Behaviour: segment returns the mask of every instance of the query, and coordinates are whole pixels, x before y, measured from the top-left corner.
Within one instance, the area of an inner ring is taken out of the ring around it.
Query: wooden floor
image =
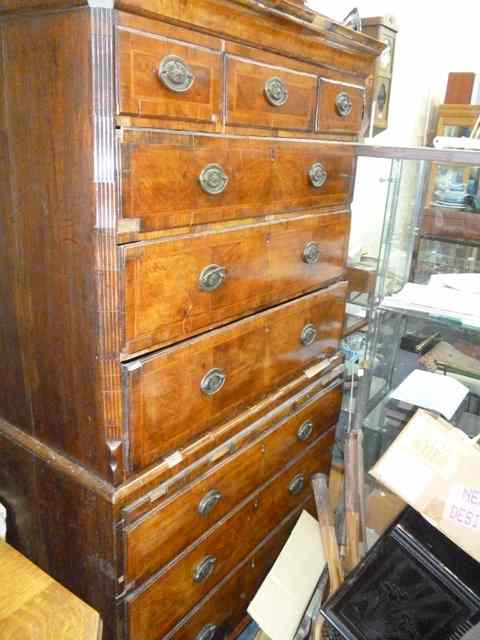
[[[102,635],[102,624],[98,613],[58,583],[6,543],[0,541],[0,640],[100,640]]]

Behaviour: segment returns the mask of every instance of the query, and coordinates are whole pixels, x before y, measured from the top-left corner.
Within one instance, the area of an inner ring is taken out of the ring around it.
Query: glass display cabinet
[[[428,172],[426,192],[419,222],[419,230],[415,244],[412,263],[412,280],[416,282],[426,282],[432,273],[456,272],[460,269],[465,272],[479,272],[480,221],[480,167],[468,164],[441,162],[432,162]],[[480,113],[480,105],[442,105],[440,109],[436,136],[453,137],[469,137]]]
[[[472,151],[375,147],[358,145],[357,150],[359,169],[378,176],[378,190],[383,198],[383,211],[375,190],[375,184],[370,183],[370,198],[355,194],[352,209],[352,242],[355,242],[355,225],[368,210],[370,220],[377,218],[379,223],[370,231],[372,238],[362,238],[362,246],[370,242],[371,248],[366,252],[374,283],[368,297],[358,298],[364,303],[369,320],[363,365],[363,376],[358,379],[354,419],[356,426],[364,428],[365,466],[368,471],[404,426],[418,406],[405,399],[399,389],[400,384],[417,378],[408,377],[418,370],[435,376],[423,376],[421,384],[413,388],[424,407],[436,411],[472,436],[480,434],[480,275],[479,262],[480,242],[471,237],[473,229],[480,228],[480,211],[469,210],[473,221],[470,225],[469,251],[443,252],[440,257],[437,245],[425,243],[424,214],[432,200],[432,180],[444,179],[443,167],[447,167],[454,184],[469,185],[473,175],[477,190],[480,161],[480,152]],[[461,389],[464,396],[447,416],[443,407],[428,406],[428,398],[436,393],[437,376],[446,376],[455,389]],[[419,257],[432,268],[420,268]],[[451,241],[457,243],[460,235],[452,233]]]

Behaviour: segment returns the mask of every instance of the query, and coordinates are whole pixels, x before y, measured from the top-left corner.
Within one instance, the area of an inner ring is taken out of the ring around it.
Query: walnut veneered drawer
[[[222,120],[221,95],[222,77],[221,40],[176,27],[157,23],[155,34],[118,28],[117,35],[119,90],[119,113],[181,122],[185,126],[201,123],[211,124],[213,129]]]
[[[245,614],[247,607],[280,553],[299,517],[301,510],[297,510],[290,515],[265,539],[254,550],[237,568],[211,591],[207,595],[192,612],[187,615],[176,628],[165,636],[165,640],[223,640],[241,621]],[[314,515],[315,510],[313,498],[302,507]]]
[[[170,348],[123,365],[126,399],[126,415],[130,447],[129,456],[130,468],[138,469],[192,441],[215,424],[221,423],[283,384],[304,368],[336,352],[341,335],[347,284],[342,282],[315,293],[213,331]]]
[[[222,138],[205,135],[181,135],[132,129],[122,131],[123,218],[137,220],[140,232],[150,232],[178,227],[188,227],[205,223],[256,217],[267,214],[331,205],[343,205],[351,200],[354,161],[352,148],[314,142],[280,142],[262,139]]]
[[[127,584],[140,581],[159,569],[193,542],[252,492],[274,475],[292,459],[300,454],[319,436],[335,424],[341,407],[342,391],[339,385],[326,393],[322,393],[304,408],[274,427],[255,442],[245,447],[157,506],[148,514],[125,529],[125,578]]]
[[[347,211],[294,218],[284,221],[254,225],[218,232],[210,232],[125,246],[120,249],[124,278],[125,356],[178,341],[220,324],[320,287],[340,277],[343,273],[350,217]]]
[[[287,69],[233,56],[227,56],[226,61],[227,79],[226,77],[227,97],[226,125],[305,131],[313,131],[315,123],[317,88],[317,77],[312,74]]]
[[[319,85],[319,99],[317,131],[323,133],[339,133],[358,134],[360,133],[363,116],[365,95],[365,89],[324,79],[321,79]]]
[[[162,637],[246,556],[292,511],[305,502],[311,494],[310,479],[313,473],[327,471],[330,463],[330,448],[334,440],[334,428],[315,442],[301,458],[295,461],[257,492],[253,494],[165,568],[158,576],[127,598],[128,620],[131,637],[146,640],[155,640]]]

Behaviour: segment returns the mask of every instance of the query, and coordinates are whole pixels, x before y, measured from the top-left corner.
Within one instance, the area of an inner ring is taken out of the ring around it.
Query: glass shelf
[[[471,436],[480,434],[480,305],[478,321],[462,316],[462,312],[438,315],[434,312],[388,306],[388,297],[399,292],[409,282],[427,285],[432,274],[480,273],[480,213],[430,206],[436,177],[442,178],[445,184],[458,185],[460,178],[478,190],[480,178],[480,153],[448,152],[429,149],[417,154],[412,150],[392,150],[387,176],[381,235],[378,242],[375,289],[369,297],[361,296],[350,299],[367,310],[369,319],[366,355],[364,364],[365,374],[359,381],[356,397],[355,425],[364,429],[366,469],[370,468],[398,434],[409,419],[408,410],[402,412],[391,400],[391,393],[416,368],[455,378],[468,388],[467,399],[451,421]],[[367,149],[368,162],[385,162],[389,150]],[[353,216],[357,205],[369,212],[375,204],[374,194],[368,193],[363,204],[354,199]],[[440,166],[448,167],[449,174],[437,171]]]

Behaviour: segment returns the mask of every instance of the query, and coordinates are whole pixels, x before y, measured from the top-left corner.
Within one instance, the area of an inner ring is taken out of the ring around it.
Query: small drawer
[[[197,225],[245,218],[249,219],[267,214],[294,211],[322,206],[343,205],[350,202],[354,168],[353,147],[313,142],[286,142],[258,139],[185,135],[130,129],[122,131],[122,214],[125,219],[135,219],[139,234],[180,227],[187,228]]]
[[[347,212],[300,217],[274,223],[253,225],[226,231],[211,232],[146,243],[125,245],[120,251],[124,282],[125,356],[178,341],[223,323],[321,287],[342,276],[350,218]]]
[[[168,565],[158,576],[127,598],[128,621],[131,637],[152,640],[163,637],[170,629],[253,550],[288,514],[306,502],[311,495],[310,478],[315,473],[328,471],[331,456],[330,448],[334,440],[334,428],[311,446],[303,457],[296,461],[243,503],[216,525],[205,535]]]
[[[192,441],[202,433],[236,415],[274,389],[279,388],[303,369],[335,353],[341,336],[345,305],[346,283],[342,282],[328,288],[235,323],[151,355],[122,365],[125,383],[126,417],[130,443],[129,460],[131,469],[140,469]]]
[[[304,131],[313,131],[315,122],[317,83],[317,79],[315,75],[290,70],[232,56],[227,56],[227,106],[226,125]]]
[[[299,511],[295,511],[293,515],[284,520],[237,568],[233,574],[227,577],[214,589],[209,593],[194,611],[190,612],[177,628],[165,635],[165,640],[222,640],[235,629],[245,615],[247,607],[280,553],[299,517]],[[315,510],[313,498],[303,507],[313,515]]]
[[[159,569],[193,542],[256,489],[274,475],[292,459],[299,455],[323,433],[335,424],[340,410],[342,394],[341,387],[337,387],[308,404],[304,409],[289,417],[254,443],[245,447],[157,506],[144,517],[125,529],[126,548],[125,575],[127,584],[140,581]]]
[[[365,89],[332,81],[321,79],[319,85],[319,101],[317,131],[324,133],[343,133],[351,135],[357,135],[360,133],[363,116],[365,95]]]
[[[220,40],[182,29],[169,27],[156,22],[156,32],[150,33],[119,28],[117,32],[119,91],[119,114],[162,119],[167,121],[182,122],[186,127],[189,122],[210,124],[215,129],[217,123],[221,122],[221,63]]]

